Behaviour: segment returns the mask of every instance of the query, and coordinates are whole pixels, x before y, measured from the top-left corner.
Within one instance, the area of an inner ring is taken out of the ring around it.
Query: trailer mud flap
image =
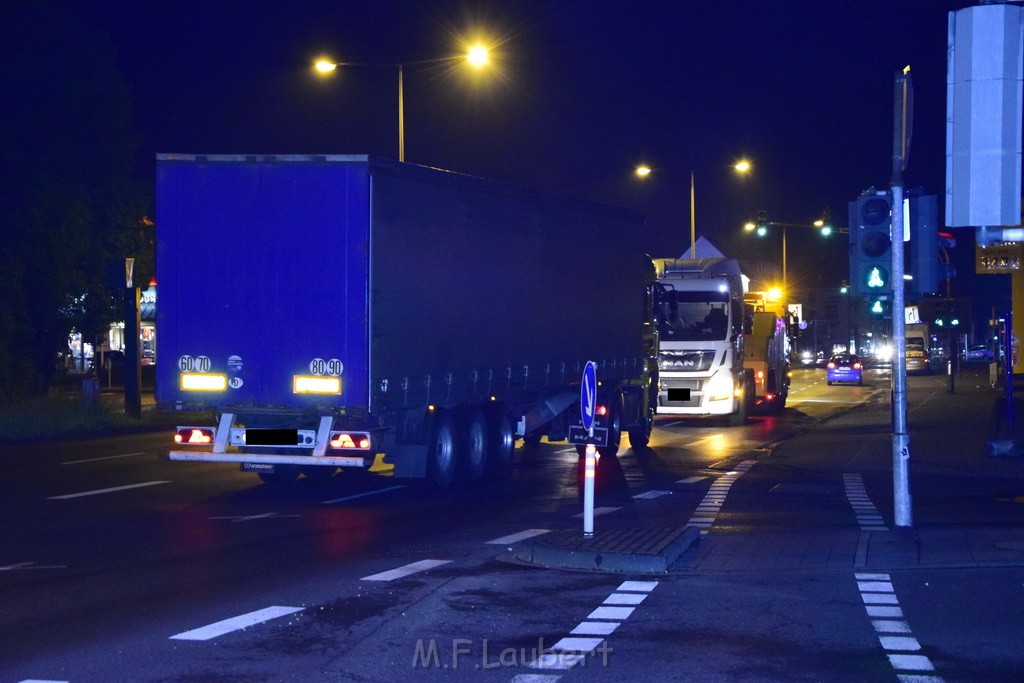
[[[569,442],[573,444],[583,444],[592,443],[600,447],[604,447],[608,446],[608,429],[603,427],[594,427],[594,438],[590,439],[588,432],[582,425],[574,425],[570,427],[569,438]]]

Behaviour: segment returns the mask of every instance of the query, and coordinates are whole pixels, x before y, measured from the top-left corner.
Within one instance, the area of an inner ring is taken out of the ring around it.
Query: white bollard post
[[[585,450],[584,491],[584,537],[592,537],[594,534],[594,493],[597,458],[596,446],[593,444],[587,444]]]

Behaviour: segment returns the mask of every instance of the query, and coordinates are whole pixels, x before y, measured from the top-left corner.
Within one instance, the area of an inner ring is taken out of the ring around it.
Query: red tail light
[[[605,416],[608,414],[608,410],[607,406],[602,405],[598,405],[595,410],[596,414],[600,416]]]
[[[215,432],[213,428],[190,427],[178,427],[175,432],[174,439],[175,443],[195,445],[209,444],[213,442]]]
[[[371,446],[370,434],[358,432],[332,432],[330,436],[330,446],[334,449],[359,450],[369,450]]]
[[[833,362],[829,362],[827,365],[827,368],[830,369],[834,369],[836,366],[837,365]]]
[[[860,362],[856,362],[853,364],[853,368],[856,369],[860,369],[862,368],[862,364]]]

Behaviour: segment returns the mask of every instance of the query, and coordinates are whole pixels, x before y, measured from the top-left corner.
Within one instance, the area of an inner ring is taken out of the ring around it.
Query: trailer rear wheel
[[[464,476],[471,481],[479,480],[483,475],[487,466],[489,434],[488,423],[482,410],[476,409],[461,416],[458,425],[459,437],[459,448],[458,452],[459,466]]]
[[[450,485],[454,477],[456,462],[456,434],[453,420],[448,414],[441,414],[436,417],[428,449],[428,476],[432,482],[441,487],[446,487]]]
[[[488,422],[488,441],[487,468],[489,473],[496,478],[504,478],[510,474],[514,460],[515,436],[514,427],[508,411],[503,405],[491,404],[485,411]]]

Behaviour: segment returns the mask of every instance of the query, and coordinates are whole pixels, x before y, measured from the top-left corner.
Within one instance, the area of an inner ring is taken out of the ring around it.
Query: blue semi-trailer
[[[210,425],[178,427],[171,460],[237,462],[270,483],[333,474],[338,467],[367,469],[381,453],[398,477],[428,477],[438,484],[509,474],[516,440],[584,440],[580,423],[580,376],[587,360],[598,362],[599,403],[595,437],[603,455],[613,455],[625,431],[634,446],[648,443],[657,391],[653,315],[654,269],[637,244],[643,217],[621,209],[544,195],[465,175],[365,156],[335,155],[272,156],[160,154],[157,158],[157,268],[160,284],[157,404],[162,410],[210,410],[215,416]]]

